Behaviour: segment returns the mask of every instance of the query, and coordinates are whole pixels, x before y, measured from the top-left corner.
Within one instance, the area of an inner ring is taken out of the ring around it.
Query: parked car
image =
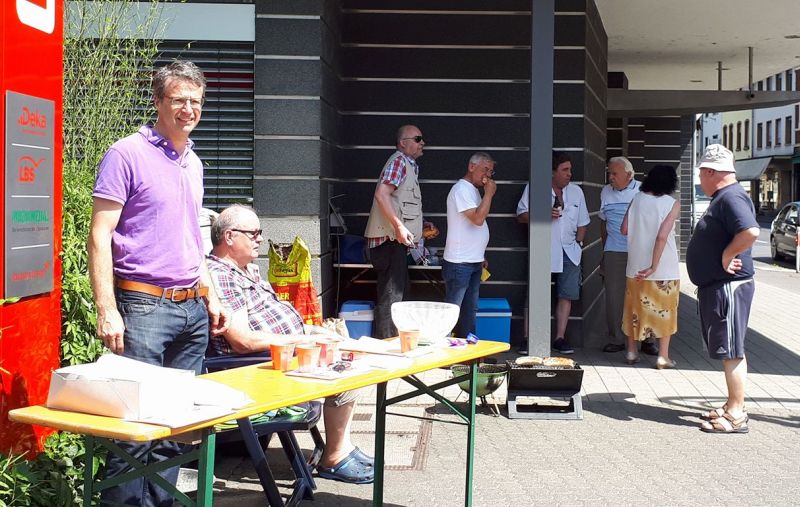
[[[783,258],[787,256],[794,257],[796,255],[798,227],[799,223],[798,218],[798,212],[800,209],[800,201],[796,201],[785,205],[778,214],[772,223],[770,235],[770,246],[772,258],[776,260]]]
[[[711,198],[705,195],[699,183],[694,184],[695,189],[693,207],[693,218],[692,222],[693,226],[702,218],[710,204]]]

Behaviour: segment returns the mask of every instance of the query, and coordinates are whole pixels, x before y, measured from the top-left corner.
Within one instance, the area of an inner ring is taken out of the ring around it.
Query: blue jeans
[[[446,288],[445,302],[459,305],[461,309],[455,331],[457,337],[466,337],[468,333],[474,333],[476,328],[476,316],[479,298],[479,289],[483,262],[471,263],[453,263],[442,260],[442,275]]]
[[[118,290],[116,294],[117,307],[122,316],[125,327],[123,356],[152,364],[168,367],[192,370],[200,374],[208,340],[208,316],[205,303],[198,298],[176,303],[166,299],[137,292]],[[100,505],[130,505],[152,507],[172,507],[173,497],[152,482],[139,478],[102,491]],[[146,464],[159,462],[181,454],[186,446],[171,441],[138,442],[114,441],[124,450]],[[109,452],[105,470],[105,478],[113,477],[130,469],[125,461]],[[179,467],[173,467],[159,474],[174,486],[177,482]]]

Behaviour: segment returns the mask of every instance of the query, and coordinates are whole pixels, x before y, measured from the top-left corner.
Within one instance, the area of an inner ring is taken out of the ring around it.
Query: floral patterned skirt
[[[673,335],[677,330],[677,313],[679,298],[679,280],[638,280],[631,278],[626,278],[626,285],[622,327],[624,333],[635,340],[640,341],[650,338],[661,338]]]

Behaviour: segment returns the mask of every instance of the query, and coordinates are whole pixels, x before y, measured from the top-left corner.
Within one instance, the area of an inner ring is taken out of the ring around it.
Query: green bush
[[[81,505],[83,492],[83,472],[85,468],[85,450],[82,437],[64,432],[51,435],[46,442],[44,452],[32,461],[26,461],[22,455],[8,456],[0,454],[0,507],[20,506],[45,507],[68,507]],[[94,477],[102,465],[104,457],[95,455],[91,465]]]
[[[28,505],[29,494],[31,482],[27,464],[24,460],[24,456],[7,456],[0,454],[0,507],[6,507],[18,505]]]

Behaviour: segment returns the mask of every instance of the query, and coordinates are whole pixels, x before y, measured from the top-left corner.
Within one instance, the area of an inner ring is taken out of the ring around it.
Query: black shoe
[[[658,356],[659,350],[656,344],[651,342],[643,342],[641,345],[641,352],[645,354],[653,356]]]
[[[602,348],[603,352],[610,353],[614,353],[623,351],[626,348],[625,345],[612,343],[608,343]]]
[[[574,354],[574,350],[565,338],[557,338],[553,343],[552,348],[562,354],[568,355],[569,354]]]

